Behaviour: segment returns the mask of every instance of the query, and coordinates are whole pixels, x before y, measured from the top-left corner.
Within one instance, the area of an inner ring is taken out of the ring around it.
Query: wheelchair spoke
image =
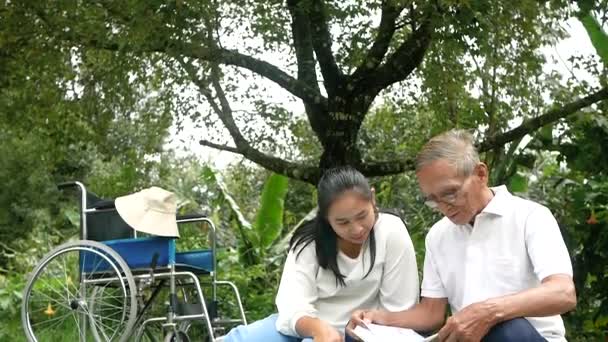
[[[105,303],[102,305],[106,308],[98,309],[100,311],[107,311],[117,309],[121,309],[121,311],[123,307],[121,306]]]
[[[80,326],[80,322],[76,316],[76,315],[73,311],[72,314],[75,324],[77,328],[79,340],[83,335],[82,330]]]
[[[65,302],[59,301],[51,297],[44,293],[41,292],[37,293],[37,294],[46,298],[47,302],[44,303],[52,303],[56,304],[61,307],[66,309],[71,310],[71,308]],[[39,300],[42,304],[43,300],[43,299],[36,299]]]
[[[64,341],[123,341],[135,323],[136,313],[136,303],[134,294],[135,284],[128,267],[116,253],[106,246],[95,242],[86,241],[68,242],[48,253],[33,273],[26,288],[22,313],[26,335],[39,341],[56,340],[58,336]]]
[[[63,294],[56,289],[54,288],[53,284],[48,281],[44,278],[42,278],[40,279],[44,282],[43,285],[47,285],[42,287],[47,288],[56,294],[62,299],[65,301],[63,302],[69,302],[69,298],[67,297],[63,297]],[[53,280],[53,278],[50,279]]]
[[[47,320],[34,323],[32,323],[32,326],[40,326],[46,324],[54,323],[61,322],[67,318],[72,312],[70,311],[60,316],[52,318]]]
[[[66,275],[64,285],[67,296],[68,301],[72,299],[79,298],[80,295],[79,290],[74,283],[72,278],[74,278],[66,271]]]
[[[97,273],[97,271],[101,265],[106,264],[107,266],[107,261],[104,259],[100,257],[95,258],[93,259],[97,259],[95,265],[95,266],[92,271],[86,273],[88,277],[87,280],[89,279]],[[86,255],[85,253],[85,257],[86,259]]]
[[[95,326],[97,328],[96,330],[102,334],[104,338],[103,340],[106,341],[111,341],[110,337],[109,339],[106,333],[106,330],[112,330],[107,328],[109,327],[102,325],[104,324],[97,320],[92,318],[93,315],[90,313],[88,313],[90,320]]]
[[[89,303],[89,315],[94,324],[97,331],[101,334],[103,334],[111,340],[116,335],[120,332],[125,322],[125,312],[135,303],[129,303],[128,298],[128,291],[124,287],[123,281],[108,281],[101,286],[97,285],[93,291]]]
[[[85,313],[91,317],[98,318],[101,320],[108,321],[121,322],[121,320],[108,318],[108,316],[104,316],[97,314],[92,313],[90,312]]]

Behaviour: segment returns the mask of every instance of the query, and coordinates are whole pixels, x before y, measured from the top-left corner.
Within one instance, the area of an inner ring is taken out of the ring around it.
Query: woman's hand
[[[301,336],[311,336],[315,342],[344,342],[344,336],[337,330],[328,323],[318,318],[311,317],[307,316],[302,316],[296,323],[296,329],[297,333]]]
[[[377,323],[382,324],[382,312],[378,310],[356,310],[351,314],[351,318],[349,322],[346,327],[346,333],[350,336],[356,338],[356,337],[352,331],[356,328],[355,327],[360,325],[365,326],[370,323]]]
[[[313,340],[316,342],[344,342],[344,337],[339,331],[328,325],[318,330],[313,336]]]

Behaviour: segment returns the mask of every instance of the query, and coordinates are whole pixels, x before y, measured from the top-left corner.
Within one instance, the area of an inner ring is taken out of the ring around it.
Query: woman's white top
[[[321,268],[317,261],[314,241],[304,248],[298,256],[299,249],[290,251],[286,260],[276,300],[279,315],[275,326],[279,332],[292,336],[299,336],[296,331],[296,322],[304,316],[315,317],[327,322],[340,331],[344,330],[352,312],[357,309],[383,309],[391,311],[400,311],[410,308],[418,302],[419,294],[419,280],[415,254],[412,242],[404,223],[399,217],[385,213],[380,213],[373,230],[376,244],[376,257],[371,272],[366,276],[371,260],[368,238],[357,258],[353,259],[338,251],[337,262],[341,273],[345,276],[345,286],[340,286],[331,270]]]

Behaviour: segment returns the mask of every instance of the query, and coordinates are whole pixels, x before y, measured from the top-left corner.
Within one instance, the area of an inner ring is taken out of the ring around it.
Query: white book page
[[[366,325],[366,327],[362,326],[358,326],[353,330],[354,334],[365,342],[380,342],[391,341],[414,342],[428,342],[436,340],[436,334],[426,338],[415,332],[414,330],[410,329],[388,326],[378,325],[371,323]]]

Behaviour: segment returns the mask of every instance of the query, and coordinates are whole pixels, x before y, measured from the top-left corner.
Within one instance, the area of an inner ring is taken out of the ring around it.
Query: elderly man
[[[556,220],[547,208],[537,203],[513,195],[503,186],[488,188],[488,167],[480,161],[471,135],[464,130],[451,130],[433,138],[424,146],[416,160],[416,173],[421,191],[426,197],[426,204],[438,210],[445,216],[432,227],[426,238],[426,250],[420,303],[408,310],[396,312],[374,310],[354,312],[348,329],[365,322],[410,328],[420,331],[432,331],[440,328],[438,335],[440,341],[548,341],[552,342],[565,341],[565,329],[560,314],[573,309],[577,303],[572,277],[571,262]],[[450,305],[452,314],[445,323],[446,303]]]

